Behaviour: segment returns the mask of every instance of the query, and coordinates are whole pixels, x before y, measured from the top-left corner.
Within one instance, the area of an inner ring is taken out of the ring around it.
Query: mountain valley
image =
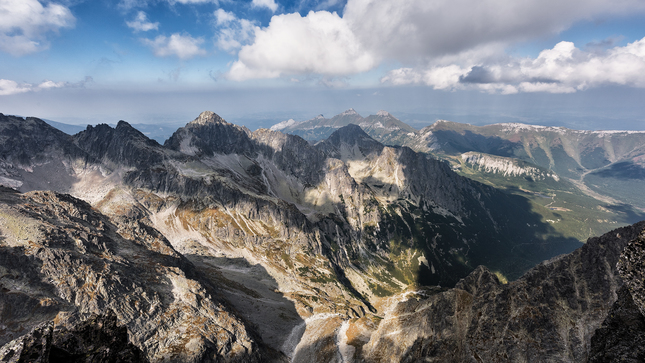
[[[459,174],[527,198],[531,202],[533,211],[541,215],[543,221],[548,221],[559,234],[581,240],[604,233],[620,225],[629,224],[645,219],[645,205],[642,200],[644,193],[633,193],[643,190],[641,181],[645,171],[642,161],[645,156],[645,133],[634,131],[588,131],[572,130],[561,127],[549,127],[507,123],[479,126],[440,120],[420,130],[413,129],[385,111],[364,118],[351,109],[330,119],[321,116],[301,123],[277,124],[274,128],[302,136],[313,143],[325,138],[334,130],[351,122],[358,124],[374,139],[387,145],[407,146],[416,151],[426,153],[435,158],[449,162],[452,168]]]
[[[91,126],[74,135],[65,134],[39,119],[0,115],[0,243],[2,276],[0,360],[27,347],[24,336],[53,325],[53,336],[110,311],[128,332],[129,340],[148,361],[267,361],[356,362],[417,361],[585,361],[610,334],[597,333],[615,301],[636,304],[629,314],[638,317],[644,310],[636,255],[645,225],[618,228],[645,218],[640,199],[644,134],[542,129],[512,125],[475,126],[439,122],[418,132],[384,111],[365,118],[350,110],[329,120],[321,117],[301,123],[289,122],[251,132],[207,111],[173,133],[162,145],[126,123]],[[632,240],[632,255],[620,255]]]

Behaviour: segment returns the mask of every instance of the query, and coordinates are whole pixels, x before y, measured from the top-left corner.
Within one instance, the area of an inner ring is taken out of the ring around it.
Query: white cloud
[[[76,83],[64,82],[55,82],[50,80],[46,80],[36,85],[27,83],[19,84],[12,80],[0,79],[0,96],[9,95],[56,88],[71,88],[84,87],[86,83],[93,82],[92,77],[86,77],[85,80]]]
[[[231,52],[241,48],[245,44],[249,42],[254,37],[255,26],[253,22],[245,19],[237,19],[230,27],[221,29],[217,38],[217,46],[221,49]]]
[[[246,19],[233,18],[232,20],[227,20],[227,26],[220,29],[216,38],[216,44],[218,48],[230,52],[234,52],[240,49],[244,45],[248,44],[253,39],[255,30],[255,23]],[[220,22],[218,17],[218,24]]]
[[[146,13],[140,10],[133,21],[126,22],[127,26],[131,28],[136,32],[142,31],[157,30],[159,26],[159,22],[151,23],[148,19]]]
[[[504,58],[504,51],[508,46],[519,42],[559,33],[577,21],[645,11],[645,2],[641,0],[532,0],[510,1],[488,0],[348,0],[342,16],[324,11],[310,12],[305,18],[295,14],[275,15],[267,27],[254,29],[253,43],[241,48],[238,61],[233,64],[228,74],[230,79],[269,78],[293,74],[313,73],[325,76],[348,75],[370,70],[384,61],[401,63],[409,67],[421,64],[433,65],[417,74],[400,70],[405,76],[432,79],[432,87],[448,88],[455,76],[453,68],[442,68],[455,64],[463,68],[478,64],[493,58]],[[220,48],[236,49],[237,43],[224,41],[238,38],[223,36]],[[335,4],[337,0],[328,0],[320,4]],[[262,1],[254,0],[253,4],[258,6]],[[394,79],[394,74],[388,74],[388,78]],[[506,87],[503,92],[514,91]],[[273,0],[263,2],[274,4]]]
[[[159,57],[176,56],[181,59],[189,59],[199,55],[205,55],[207,52],[199,47],[203,43],[203,39],[199,38],[194,38],[189,35],[184,35],[176,33],[168,37],[161,35],[157,36],[154,40],[146,39],[142,39],[143,42],[152,48],[155,55]]]
[[[232,12],[228,12],[220,8],[221,9],[217,9],[214,13],[214,17],[215,15],[217,25],[224,25],[234,21],[238,19],[237,18]]]
[[[69,84],[66,82],[55,82],[50,80],[46,80],[41,83],[36,87],[42,89],[61,88],[65,87]]]
[[[254,7],[258,7],[262,8],[263,7],[269,9],[273,12],[277,11],[278,6],[275,0],[252,0],[252,6]]]
[[[410,84],[424,84],[437,89],[477,89],[488,92],[505,94],[523,92],[571,93],[593,87],[604,85],[622,85],[645,88],[645,38],[622,47],[615,47],[602,52],[595,51],[589,52],[576,48],[572,42],[560,42],[551,49],[544,50],[535,58],[507,58],[488,63],[464,65],[430,66],[426,68],[403,68],[390,71],[381,81],[395,85]]]
[[[28,92],[32,90],[32,86],[28,84],[19,84],[12,80],[0,79],[0,95],[8,95],[21,93]]]
[[[418,57],[436,57],[448,54],[456,54],[475,47],[495,43],[510,43],[532,39],[536,37],[558,33],[572,25],[576,21],[601,16],[645,10],[645,2],[638,0],[534,0],[512,1],[486,0],[409,0],[404,2],[397,0],[349,0],[344,12],[344,18],[360,40],[367,48],[381,55],[401,60],[414,59]]]
[[[227,75],[232,80],[244,80],[254,78],[274,78],[284,75],[315,73],[327,76],[337,76],[363,72],[373,68],[377,62],[371,53],[362,47],[345,21],[336,14],[325,11],[313,12],[302,18],[298,13],[273,16],[268,27],[262,29],[258,27],[254,28],[254,43],[242,47],[238,55],[239,59],[232,66]]]
[[[216,26],[222,27],[218,31],[215,40],[215,45],[222,50],[233,53],[238,50],[244,45],[249,43],[253,39],[255,28],[255,23],[246,19],[239,19],[232,12],[228,12],[222,9],[219,9],[214,12]]]
[[[0,50],[4,51],[16,56],[32,53],[46,49],[49,45],[46,37],[51,33],[56,33],[62,28],[70,28],[74,26],[75,19],[68,8],[56,3],[50,2],[43,6],[38,0],[0,0]]]
[[[453,89],[459,82],[460,76],[462,76],[470,70],[470,68],[463,68],[457,65],[450,65],[448,66],[436,66],[423,70],[419,70],[411,68],[403,68],[392,70],[380,80],[384,83],[390,83],[395,85],[416,84],[424,84],[431,86],[435,89]]]

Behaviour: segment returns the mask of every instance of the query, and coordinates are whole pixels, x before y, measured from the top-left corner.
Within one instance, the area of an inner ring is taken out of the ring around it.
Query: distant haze
[[[424,87],[386,87],[375,89],[320,89],[302,88],[213,90],[206,92],[164,92],[142,91],[122,92],[92,89],[70,89],[54,94],[37,93],[12,95],[0,98],[0,113],[33,116],[69,124],[83,125],[102,123],[114,124],[120,120],[135,124],[154,124],[176,128],[194,119],[201,112],[207,110],[215,112],[228,121],[251,129],[268,128],[278,122],[290,119],[304,121],[320,114],[331,117],[352,107],[364,117],[383,109],[415,128],[419,129],[441,119],[477,125],[505,122],[516,122],[581,129],[614,129],[645,130],[645,90],[632,88],[595,89],[571,94],[528,93],[512,95],[494,95],[473,91],[451,92],[437,91]]]

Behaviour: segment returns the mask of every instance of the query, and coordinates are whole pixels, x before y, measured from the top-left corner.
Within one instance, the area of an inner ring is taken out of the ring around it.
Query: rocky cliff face
[[[2,293],[0,300],[2,323],[1,343],[5,343],[25,333],[38,324],[53,320],[56,326],[71,326],[87,315],[114,311],[120,323],[125,325],[130,333],[130,341],[145,353],[150,361],[170,361],[187,362],[228,360],[244,362],[261,360],[261,350],[255,339],[255,334],[218,299],[217,287],[208,281],[200,278],[192,264],[176,251],[161,234],[135,219],[111,220],[80,200],[51,192],[35,192],[22,195],[3,188],[0,192],[0,229],[2,236],[0,251],[0,261]]]
[[[443,292],[422,290],[409,292],[392,300],[385,312],[383,319],[361,350],[365,361],[395,361],[410,362],[424,360],[447,362],[582,362],[587,360],[594,332],[602,323],[616,298],[616,293],[622,282],[615,267],[623,248],[645,228],[645,222],[633,226],[619,229],[600,237],[590,239],[585,246],[568,255],[540,264],[516,281],[503,285],[486,268],[479,268],[457,284],[456,288]]]
[[[460,158],[464,164],[468,164],[472,167],[484,172],[489,173],[500,174],[506,177],[520,177],[529,178],[532,180],[544,180],[548,178],[559,181],[559,176],[553,172],[547,169],[539,168],[512,158],[507,158],[474,152],[469,152],[461,155]]]
[[[633,363],[645,361],[645,318],[641,313],[638,306],[634,302],[628,288],[624,285],[618,292],[618,299],[612,306],[601,326],[597,329],[592,338],[591,343],[588,362],[593,363],[628,362]]]
[[[645,232],[644,231],[624,249],[618,264],[618,269],[625,284],[618,292],[618,298],[599,329],[595,333],[591,341],[591,349],[589,355],[589,362],[599,363],[604,362],[642,362],[645,358],[645,317],[642,313],[645,309],[643,298],[645,291],[643,287],[642,274],[645,237]]]
[[[54,329],[53,322],[45,323],[35,327],[31,332],[15,340],[8,343],[0,349],[0,362],[24,363],[80,363],[103,362],[142,363],[149,362],[141,350],[128,341],[128,332],[126,328],[118,325],[116,316],[111,312],[106,315],[92,315],[88,319],[73,326],[58,326]]]
[[[61,190],[68,191],[72,183],[76,181],[74,177],[74,168],[86,168],[86,160],[84,152],[73,144],[72,137],[36,118],[22,118],[0,114],[0,184],[24,190]]]

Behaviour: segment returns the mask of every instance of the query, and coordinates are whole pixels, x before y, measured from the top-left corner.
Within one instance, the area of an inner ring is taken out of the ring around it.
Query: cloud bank
[[[303,74],[314,74],[322,76],[349,76],[371,70],[382,64],[399,64],[405,66],[388,72],[381,81],[392,84],[423,84],[439,89],[473,88],[491,92],[511,93],[522,92],[572,92],[604,84],[615,84],[644,87],[642,67],[645,57],[642,51],[642,41],[604,51],[596,46],[594,52],[583,51],[569,42],[563,42],[542,52],[534,59],[513,59],[503,52],[511,45],[541,37],[557,34],[578,21],[645,11],[645,2],[638,0],[528,0],[518,1],[478,0],[411,0],[403,2],[396,0],[348,0],[342,16],[326,11],[310,11],[304,18],[297,13],[274,15],[266,28],[254,27],[247,40],[253,39],[251,43],[240,47],[237,61],[233,63],[226,76],[233,80],[287,77]]]
[[[391,71],[380,81],[396,85],[411,84],[423,84],[438,89],[478,89],[483,91],[504,93],[533,92],[571,93],[591,87],[611,84],[645,88],[645,38],[622,47],[615,47],[602,52],[587,52],[575,47],[572,42],[560,42],[551,49],[544,50],[535,58],[507,58],[495,63],[491,62],[486,64],[469,67],[461,67],[456,65],[442,66],[432,66],[425,68],[402,68]]]
[[[67,82],[55,82],[50,80],[46,80],[36,85],[26,83],[20,84],[12,80],[0,79],[0,96],[3,96],[35,91],[57,88],[73,88],[84,87],[86,83],[90,83],[93,82],[92,77],[87,77],[82,81],[73,83]]]

